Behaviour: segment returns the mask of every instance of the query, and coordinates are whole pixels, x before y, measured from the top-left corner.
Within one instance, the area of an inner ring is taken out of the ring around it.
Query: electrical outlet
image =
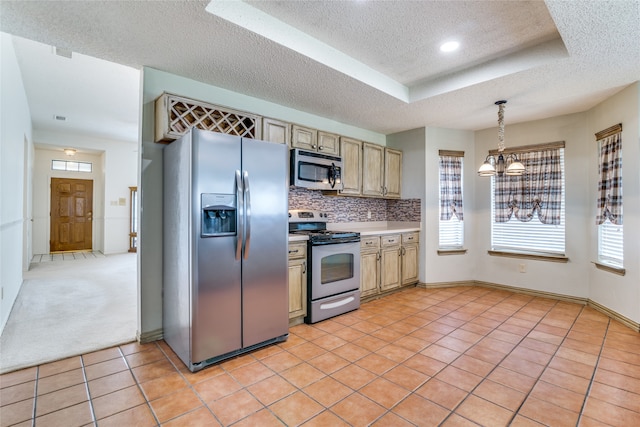
[[[519,265],[519,272],[522,273],[526,273],[526,264],[522,263],[520,264]]]
[[[369,219],[373,218],[372,217],[371,211],[368,211],[367,214],[367,218]]]

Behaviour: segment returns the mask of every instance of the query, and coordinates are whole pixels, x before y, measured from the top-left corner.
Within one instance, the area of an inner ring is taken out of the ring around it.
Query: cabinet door
[[[381,197],[383,194],[384,147],[378,145],[364,142],[363,145],[363,161],[362,184],[362,195]]]
[[[306,315],[306,304],[307,280],[306,259],[294,259],[289,261],[288,265],[289,287],[289,319]]]
[[[296,125],[292,125],[292,133],[291,148],[298,148],[310,151],[317,151],[317,131],[313,129],[306,128]]]
[[[419,255],[419,248],[417,244],[409,244],[402,247],[402,284],[404,285],[414,283],[418,281],[418,267],[419,263],[418,259]]]
[[[389,247],[383,247],[381,251],[381,263],[380,274],[381,278],[380,283],[380,290],[382,291],[396,288],[400,286],[401,274],[401,267],[400,246],[393,246]]]
[[[384,173],[384,198],[401,198],[402,167],[402,151],[385,148]]]
[[[326,154],[339,156],[340,152],[340,145],[339,143],[340,139],[339,135],[329,133],[321,131],[318,131],[317,135],[318,141],[318,152]]]
[[[262,139],[266,141],[285,144],[289,145],[288,144],[290,140],[290,124],[288,123],[268,118],[263,118],[262,123]]]
[[[341,150],[343,163],[342,178],[343,188],[339,194],[361,195],[362,159],[362,142],[360,141],[343,137],[341,139]]]
[[[361,252],[360,269],[361,269],[360,276],[360,287],[361,297],[364,297],[377,294],[378,293],[379,273],[379,262],[380,256],[378,250],[374,251],[369,251]]]

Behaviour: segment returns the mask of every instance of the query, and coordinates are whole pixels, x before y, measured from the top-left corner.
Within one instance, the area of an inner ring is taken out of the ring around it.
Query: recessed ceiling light
[[[460,45],[459,42],[455,41],[444,42],[440,47],[441,52],[450,52],[454,51],[458,49]]]

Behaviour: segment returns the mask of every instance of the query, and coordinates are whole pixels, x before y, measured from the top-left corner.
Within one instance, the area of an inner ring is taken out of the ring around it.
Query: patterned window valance
[[[562,170],[560,148],[564,147],[564,142],[555,144],[553,148],[548,144],[527,147],[527,151],[522,150],[524,146],[511,152],[517,152],[521,161],[526,166],[526,173],[521,176],[495,175],[495,222],[508,222],[514,214],[519,221],[526,222],[531,221],[536,213],[542,224],[560,224],[561,220],[562,188]]]
[[[448,221],[455,215],[461,222],[463,219],[462,180],[462,164],[464,152],[456,152],[463,155],[444,155],[440,154],[439,166],[440,176],[440,220]]]
[[[599,174],[596,223],[598,225],[603,223],[608,219],[614,224],[619,225],[623,225],[623,216],[622,207],[623,203],[622,188],[622,141],[621,137],[622,125],[618,124],[595,134],[599,146]]]

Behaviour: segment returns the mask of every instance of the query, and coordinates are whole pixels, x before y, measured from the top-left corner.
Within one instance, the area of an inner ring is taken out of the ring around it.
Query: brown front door
[[[58,178],[51,178],[51,221],[50,252],[82,250],[92,250],[92,209],[93,181],[89,180]]]

